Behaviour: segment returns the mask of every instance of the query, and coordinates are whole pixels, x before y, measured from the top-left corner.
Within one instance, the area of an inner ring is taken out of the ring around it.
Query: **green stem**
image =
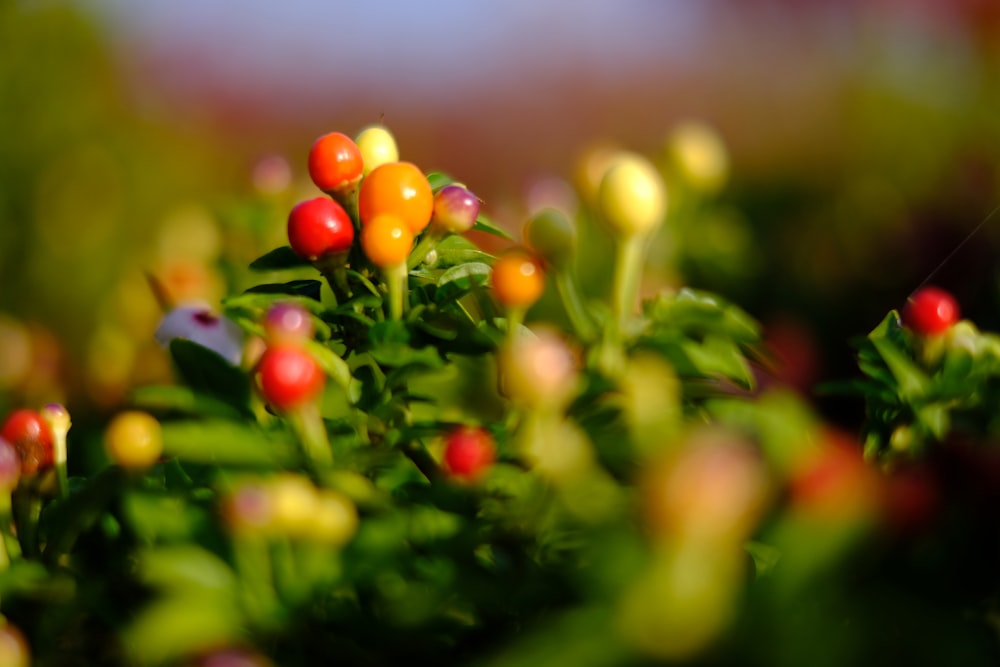
[[[385,268],[385,278],[387,283],[390,309],[390,319],[396,321],[401,320],[404,314],[407,286],[408,270],[405,262],[399,262],[401,263]]]
[[[11,556],[7,540],[8,535],[11,533],[11,497],[9,493],[2,493],[0,496],[0,572],[8,570],[11,560]]]
[[[315,264],[326,280],[334,296],[335,303],[351,298],[352,294],[347,278],[347,270],[346,265],[347,253],[336,253],[318,259]]]
[[[585,309],[575,280],[569,269],[565,268],[555,272],[556,287],[561,297],[566,312],[570,322],[580,339],[586,342],[593,340],[595,336],[594,325]]]
[[[524,320],[526,313],[526,309],[513,307],[508,309],[506,320],[506,337],[509,345],[513,344],[517,335],[519,335],[518,331]]]
[[[331,467],[333,463],[333,457],[326,429],[319,411],[318,405],[314,402],[310,402],[290,412],[287,416],[302,446],[304,456],[315,470]]]
[[[412,269],[419,265],[425,258],[428,253],[435,248],[438,243],[444,238],[445,234],[440,230],[431,227],[420,239],[411,253],[407,262],[407,268]]]
[[[613,281],[613,309],[615,316],[615,323],[621,338],[627,331],[630,319],[638,296],[639,280],[642,269],[645,237],[640,235],[634,235],[623,238],[616,248],[616,262]]]
[[[23,486],[14,492],[12,499],[12,506],[17,535],[22,554],[26,557],[36,557],[38,553],[37,529],[42,506],[42,502],[37,489]]]

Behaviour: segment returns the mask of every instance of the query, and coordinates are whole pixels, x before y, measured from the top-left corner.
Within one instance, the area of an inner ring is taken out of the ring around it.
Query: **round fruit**
[[[363,225],[368,225],[374,218],[386,215],[395,216],[404,222],[413,234],[417,234],[425,228],[430,221],[433,210],[433,193],[427,178],[419,168],[409,162],[395,162],[384,164],[374,169],[363,181],[359,193],[359,214]]]
[[[909,298],[902,312],[902,320],[905,326],[919,334],[926,335],[942,334],[959,320],[959,307],[953,296],[945,290],[931,286],[920,289]]]
[[[327,489],[318,490],[317,504],[308,533],[310,537],[331,546],[340,546],[347,543],[356,533],[359,521],[356,507],[348,497],[341,493]]]
[[[443,187],[434,197],[433,212],[433,225],[448,232],[459,234],[471,230],[479,214],[480,206],[479,199],[470,191],[461,185],[454,184]]]
[[[384,164],[398,161],[398,149],[395,139],[390,131],[381,125],[372,125],[362,130],[356,137],[356,143],[362,155],[364,164],[364,175],[366,176],[374,169]]]
[[[545,285],[545,277],[540,263],[530,254],[522,250],[513,250],[502,255],[493,263],[492,280],[493,291],[498,301],[507,307],[526,308],[535,303],[542,295]]]
[[[7,667],[30,667],[31,662],[30,651],[24,636],[18,628],[11,624],[7,623],[0,617],[0,665]]]
[[[325,384],[325,378],[316,360],[305,350],[298,346],[287,344],[281,344],[267,348],[258,363],[259,388],[264,400],[276,409],[284,411],[290,410],[309,402],[319,394]]]
[[[604,219],[614,232],[627,236],[651,233],[661,222],[666,212],[666,191],[662,178],[650,162],[638,154],[625,152],[620,154],[602,178],[598,194],[599,205]]]
[[[579,381],[578,359],[576,353],[556,330],[548,328],[539,328],[530,333],[515,336],[500,349],[498,360],[501,387],[503,394],[515,402],[532,407],[549,407],[564,406],[576,392]]]
[[[315,140],[310,150],[308,158],[308,169],[313,182],[323,191],[334,192],[348,188],[357,183],[362,178],[364,165],[361,152],[353,140],[348,136],[338,132],[333,132],[322,136]]]
[[[292,303],[280,303],[271,307],[265,316],[263,325],[267,339],[272,343],[281,342],[298,342],[311,338],[314,331],[314,325],[309,312],[300,305]]]
[[[444,463],[447,470],[451,475],[466,479],[474,479],[483,473],[495,460],[495,447],[493,439],[489,432],[484,429],[476,427],[463,426],[456,429],[447,436],[444,454]]]
[[[318,197],[298,203],[289,214],[287,228],[289,243],[293,250],[302,257],[311,261],[326,255],[347,252],[351,247],[354,237],[354,229],[351,219],[342,206],[327,197]]]
[[[118,465],[128,469],[141,470],[151,466],[162,456],[162,430],[159,422],[150,414],[139,411],[125,411],[116,416],[107,427],[104,437],[105,445],[108,454]]]
[[[405,262],[412,249],[414,237],[409,227],[399,218],[393,215],[382,215],[372,218],[361,230],[361,244],[365,254],[373,264],[382,268],[387,268]]]
[[[540,257],[551,266],[559,268],[566,267],[572,258],[576,242],[576,231],[575,227],[568,217],[560,211],[552,208],[546,208],[534,215],[526,224],[524,228],[524,236],[526,244]]]
[[[51,468],[54,464],[54,441],[52,431],[48,424],[38,412],[20,408],[9,415],[0,433],[0,438],[13,445],[21,461],[21,476],[31,476]]]

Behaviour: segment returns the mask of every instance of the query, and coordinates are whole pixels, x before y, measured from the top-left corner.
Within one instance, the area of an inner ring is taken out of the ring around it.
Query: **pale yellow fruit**
[[[363,173],[366,177],[374,169],[383,164],[399,161],[399,153],[395,138],[389,130],[380,125],[372,125],[363,129],[356,137],[356,143],[361,153],[363,161]]]
[[[626,237],[638,236],[651,234],[662,222],[666,212],[667,194],[663,180],[653,165],[642,156],[634,153],[624,152],[619,154],[600,182],[598,201],[603,218],[612,231]]]

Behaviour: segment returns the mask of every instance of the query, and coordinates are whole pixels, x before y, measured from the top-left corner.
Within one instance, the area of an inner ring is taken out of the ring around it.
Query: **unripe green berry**
[[[643,157],[634,153],[623,152],[617,158],[601,180],[598,196],[598,203],[605,222],[615,233],[628,237],[650,234],[660,225],[666,212],[667,196],[663,180],[653,165]]]
[[[565,214],[558,210],[550,208],[546,208],[534,215],[526,224],[523,231],[526,244],[541,258],[548,264],[557,269],[564,268],[569,265],[572,259],[576,244],[576,229],[573,223]]]

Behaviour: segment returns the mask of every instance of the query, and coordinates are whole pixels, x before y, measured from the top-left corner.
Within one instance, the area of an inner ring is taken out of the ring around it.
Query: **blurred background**
[[[986,220],[999,203],[1000,5],[990,0],[701,0],[563,0],[474,3],[446,0],[358,2],[212,3],[190,0],[97,0],[78,2],[0,0],[0,344],[0,408],[58,400],[99,416],[123,403],[131,386],[169,377],[168,361],[151,337],[161,314],[146,277],[153,274],[174,301],[203,300],[216,304],[223,295],[250,285],[245,264],[283,241],[286,212],[297,199],[315,194],[304,168],[312,139],[332,129],[352,134],[380,120],[395,132],[404,159],[459,177],[485,201],[485,211],[516,235],[530,210],[545,203],[577,207],[572,185],[602,145],[625,147],[654,158],[675,181],[669,238],[660,242],[649,273],[653,287],[687,284],[720,292],[761,320],[781,366],[772,372],[806,392],[818,382],[855,375],[848,338],[866,333],[927,278],[955,292],[967,314],[988,330],[1000,326],[996,249],[1000,241],[1000,216]],[[725,168],[715,181],[684,180],[683,131],[689,121],[721,151]],[[860,406],[817,395],[822,411],[848,427],[858,423]],[[937,273],[933,270],[985,219],[987,223]]]

